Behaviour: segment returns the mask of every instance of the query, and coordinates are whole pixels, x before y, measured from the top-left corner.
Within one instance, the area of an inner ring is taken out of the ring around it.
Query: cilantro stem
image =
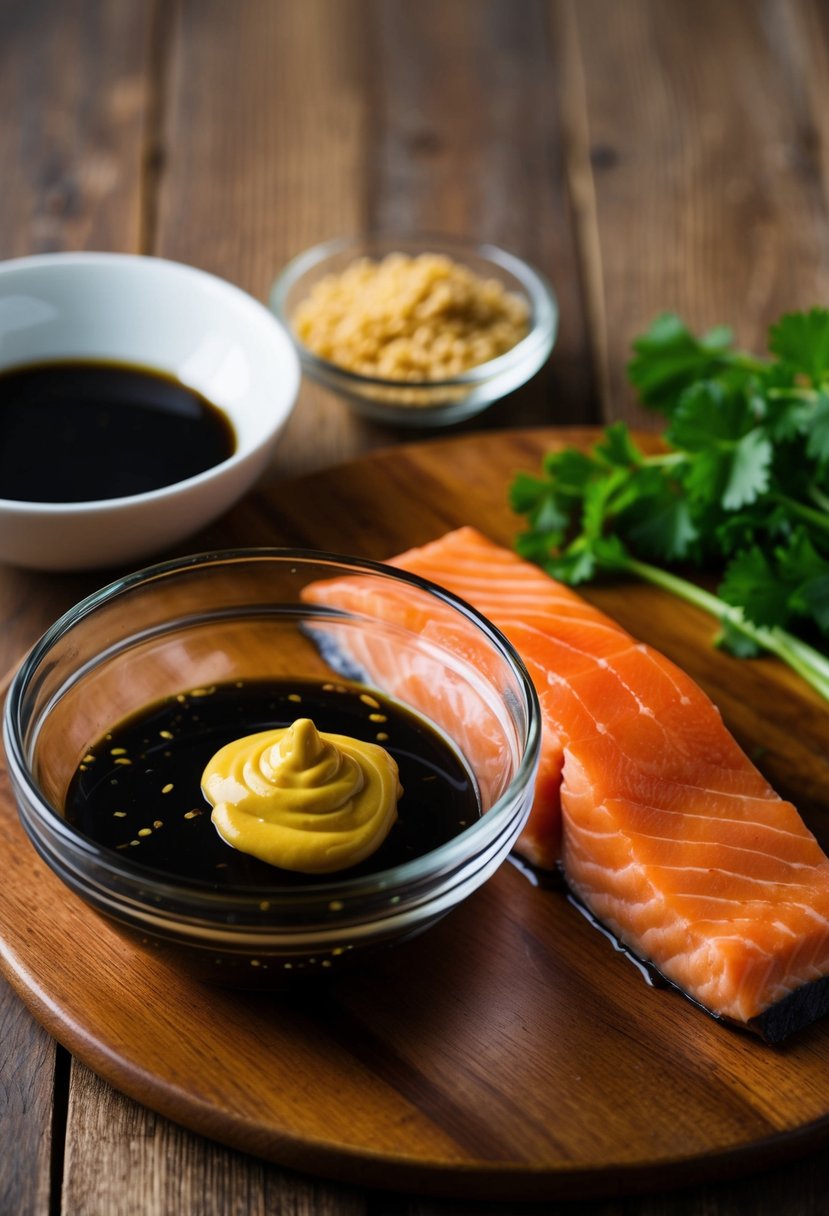
[[[673,451],[662,454],[652,454],[644,457],[641,464],[651,467],[665,467],[669,468],[688,461],[687,453],[680,451]]]
[[[774,654],[788,665],[824,698],[829,701],[829,658],[780,627],[768,628],[757,626],[746,619],[741,609],[726,603],[717,596],[687,580],[662,569],[632,558],[620,556],[613,564],[613,570],[623,570],[672,593],[708,613],[721,623],[728,624],[762,648]]]
[[[787,401],[785,400],[804,401],[812,403],[816,401],[818,397],[818,393],[815,388],[810,388],[795,385],[777,388],[771,387],[765,391],[769,399]]]
[[[794,515],[828,533],[829,533],[829,513],[825,510],[819,509],[779,493],[771,493],[770,498],[784,506]],[[814,494],[813,490],[809,492]]]
[[[813,484],[808,487],[808,492],[814,503],[823,511],[829,513],[829,495],[825,494],[820,488]]]
[[[768,363],[762,359],[754,357],[744,352],[737,351],[731,353],[729,357],[723,361],[725,366],[736,367],[749,373],[763,374],[768,371]]]

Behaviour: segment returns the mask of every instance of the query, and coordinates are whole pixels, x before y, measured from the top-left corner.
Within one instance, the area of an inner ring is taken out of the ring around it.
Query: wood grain
[[[646,421],[624,379],[631,341],[660,311],[676,310],[698,329],[722,323],[734,325],[738,341],[748,349],[764,352],[768,325],[787,309],[808,308],[826,299],[829,288],[829,233],[826,226],[827,188],[825,150],[829,134],[825,92],[827,36],[825,7],[810,0],[767,0],[751,5],[704,0],[688,5],[639,0],[614,5],[598,0],[564,0],[553,4],[555,27],[575,60],[567,113],[570,176],[580,200],[580,240],[591,294],[588,303],[594,349],[603,364],[604,415]]]
[[[4,981],[0,979],[0,1123],[6,1135],[14,1128],[14,1152],[0,1153],[0,1211],[11,1213],[46,1212],[50,1201],[52,1133],[54,1092],[53,1083],[56,1052],[61,1050],[42,1028],[33,1022],[26,1009]],[[66,1102],[64,1093],[57,1095],[57,1102]]]
[[[546,4],[528,0],[517,6],[510,0],[422,0],[414,6],[374,0],[370,27],[373,31],[370,120],[368,224],[386,229],[449,232],[499,244],[530,260],[552,280],[560,308],[560,327],[553,359],[537,391],[514,394],[474,426],[583,423],[598,420],[598,399],[587,366],[587,343],[581,282],[563,169],[564,155],[559,105],[563,66],[548,36]]]
[[[695,324],[732,321],[745,345],[757,345],[776,310],[825,297],[825,219],[829,194],[829,14],[820,0],[780,0],[689,6],[681,0],[630,0],[623,6],[595,0],[523,0],[522,5],[471,0],[440,21],[440,3],[237,3],[122,3],[111,0],[5,0],[0,15],[0,151],[5,177],[0,199],[0,254],[10,256],[54,248],[140,248],[209,264],[217,247],[222,272],[259,293],[275,264],[304,244],[347,228],[355,215],[454,216],[486,218],[503,244],[513,239],[550,274],[564,301],[562,335],[546,375],[485,417],[486,427],[549,417],[592,421],[598,384],[605,416],[628,416],[650,425],[632,403],[623,372],[630,337],[663,307],[680,307]],[[84,1087],[66,1194],[80,1171],[92,1213],[181,1211],[168,1163],[150,1147],[160,1121],[103,1086]],[[792,1170],[781,1169],[759,1179],[644,1199],[580,1205],[580,1214],[757,1212],[758,1216],[818,1216],[829,1182],[822,1156]],[[212,1145],[202,1155],[174,1128],[161,1143],[178,1146],[182,1192],[208,1195],[212,1178],[231,1211],[264,1211],[283,1203],[296,1213],[352,1212],[351,1193],[297,1189],[276,1173],[263,1177],[243,1158]],[[273,472],[279,478],[398,438],[352,418],[338,400],[307,387]],[[95,585],[92,579],[53,579],[3,570],[0,582],[0,668],[5,672],[55,615]],[[36,1053],[14,1055],[27,1106],[1,1132],[14,1183],[29,1195],[46,1163],[21,1122],[45,1073]],[[481,1212],[485,1208],[385,1195],[368,1199],[372,1214]],[[125,1160],[120,1135],[142,1138],[146,1151],[116,1199]],[[98,1140],[80,1114],[84,1103],[105,1103],[112,1134]],[[235,517],[233,532],[258,535],[268,514],[253,500]],[[773,746],[781,756],[801,725],[795,703]],[[539,6],[550,16],[549,44],[536,42]],[[708,676],[728,693],[726,674],[718,665]],[[521,186],[509,192],[500,179],[518,172]],[[460,61],[465,89],[453,86],[454,62]],[[574,222],[559,202],[566,185]],[[762,695],[765,677],[759,674],[750,695]],[[820,792],[802,793],[819,812]]]
[[[6,258],[44,252],[89,248],[135,251],[141,248],[145,123],[151,88],[148,66],[152,5],[122,5],[115,0],[66,0],[58,6],[41,0],[6,0],[0,13],[0,157],[4,183],[0,193],[0,256]],[[0,1211],[29,1214],[58,1210],[66,1097],[62,1071],[55,1086],[56,1048],[4,984],[0,987],[2,1150],[0,1154]],[[0,581],[0,672],[6,673],[61,607],[74,602],[84,582],[55,584],[3,569]]]
[[[359,1194],[327,1183],[282,1171],[260,1160],[222,1150],[217,1144],[193,1135],[122,1096],[76,1060],[73,1065],[73,1086],[69,1113],[72,1132],[67,1143],[66,1180],[62,1197],[64,1210],[70,1213],[99,1213],[108,1216],[152,1216],[177,1213],[197,1213],[201,1216],[264,1216],[275,1211],[287,1211],[299,1216],[364,1216],[367,1207]],[[99,1145],[106,1157],[107,1169],[85,1151],[86,1142]]]
[[[147,55],[149,51],[151,6],[119,4],[116,0],[69,0],[58,7],[43,0],[10,0],[2,5],[0,49],[0,112],[16,119],[0,123],[0,161],[4,168],[3,188],[0,192],[0,256],[11,257],[33,253],[90,248],[134,251],[139,248],[142,203],[143,127],[148,101]]]
[[[652,989],[558,891],[537,888],[511,865],[423,938],[325,986],[276,996],[235,994],[195,984],[153,955],[138,953],[75,900],[62,899],[59,885],[24,843],[5,789],[0,827],[8,868],[0,900],[3,965],[36,1016],[85,1063],[135,1099],[200,1133],[289,1167],[356,1182],[435,1193],[507,1199],[597,1195],[726,1175],[804,1151],[829,1134],[829,1042],[826,1024],[811,1028],[782,1050],[772,1051],[750,1037],[723,1029],[673,991]],[[541,430],[466,437],[390,450],[261,494],[227,518],[224,539],[236,543],[239,525],[254,543],[273,542],[293,523],[296,541],[381,557],[470,520],[504,543],[516,525],[506,506],[506,484],[516,468],[533,468],[552,444],[590,436]],[[825,727],[825,706],[772,665],[748,666],[712,650],[701,623],[651,588],[607,587],[596,600],[646,641],[660,635],[667,650],[708,688],[731,689],[723,713],[740,704],[742,742],[766,747],[778,728],[762,706],[789,707],[801,724],[798,766],[789,766],[779,791],[797,801],[807,788],[825,813],[829,780],[825,750],[817,740]],[[745,708],[747,672],[762,682],[764,697]]]
[[[160,137],[165,166],[158,203],[155,252],[225,276],[264,301],[280,268],[293,256],[321,240],[364,228],[366,219],[369,65],[362,0],[309,0],[300,4],[274,4],[267,0],[248,0],[232,8],[221,0],[181,3],[167,49],[167,99]],[[337,398],[306,384],[276,457],[275,472],[302,471],[379,442],[376,430],[352,415]]]
[[[228,277],[262,300],[287,260],[318,241],[376,226],[445,231],[502,244],[530,257],[553,280],[561,301],[562,325],[555,359],[531,388],[511,395],[477,426],[595,419],[595,395],[585,367],[586,334],[562,174],[556,105],[542,2],[527,0],[517,21],[510,0],[427,0],[415,6],[355,0],[285,4],[249,0],[232,11],[219,0],[182,4],[166,57],[166,115],[158,136],[165,166],[157,215],[155,251]],[[306,383],[275,459],[273,476],[299,473],[398,439],[396,430],[356,418],[339,398]],[[476,106],[460,104],[474,94]]]

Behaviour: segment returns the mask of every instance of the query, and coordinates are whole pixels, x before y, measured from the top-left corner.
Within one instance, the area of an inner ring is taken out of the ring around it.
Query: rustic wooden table
[[[0,6],[0,257],[74,248],[156,253],[216,272],[263,299],[278,268],[293,254],[326,237],[376,226],[448,231],[493,240],[533,260],[554,282],[562,312],[559,338],[550,364],[532,383],[464,429],[627,420],[648,425],[624,381],[630,339],[662,309],[676,309],[695,326],[732,322],[742,345],[762,349],[767,326],[782,310],[826,301],[829,284],[829,7],[817,0],[285,0],[4,0]],[[5,983],[0,986],[0,1213],[327,1213],[331,1215],[508,1213],[510,1206],[451,1202],[348,1187],[291,1173],[201,1139],[120,1095],[51,1040]],[[825,1152],[751,1177],[640,1197],[561,1202],[526,1209],[551,1212],[797,1216],[826,1212],[829,1176]],[[340,401],[306,384],[268,477],[274,483],[407,438],[351,416]],[[97,575],[51,576],[0,569],[0,672],[6,671],[58,613],[101,581]]]

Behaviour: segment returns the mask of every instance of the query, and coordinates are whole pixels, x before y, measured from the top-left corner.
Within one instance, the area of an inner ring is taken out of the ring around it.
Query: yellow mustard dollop
[[[397,817],[397,801],[402,794],[396,762],[383,747],[345,736],[318,732],[311,719],[298,719],[290,727],[257,733],[232,742],[221,748],[206,766],[202,779],[202,792],[214,808],[211,819],[222,838],[233,847],[283,869],[308,873],[327,873],[351,867],[372,854],[385,839]]]

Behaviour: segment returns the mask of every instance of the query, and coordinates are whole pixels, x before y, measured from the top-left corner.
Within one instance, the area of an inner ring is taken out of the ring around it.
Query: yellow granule
[[[415,256],[393,253],[378,261],[361,257],[338,275],[330,275],[319,281],[297,308],[292,319],[297,337],[315,354],[346,369],[366,375],[405,382],[446,380],[508,351],[528,333],[529,307],[522,297],[508,291],[498,279],[485,279],[445,255],[426,253]]]

